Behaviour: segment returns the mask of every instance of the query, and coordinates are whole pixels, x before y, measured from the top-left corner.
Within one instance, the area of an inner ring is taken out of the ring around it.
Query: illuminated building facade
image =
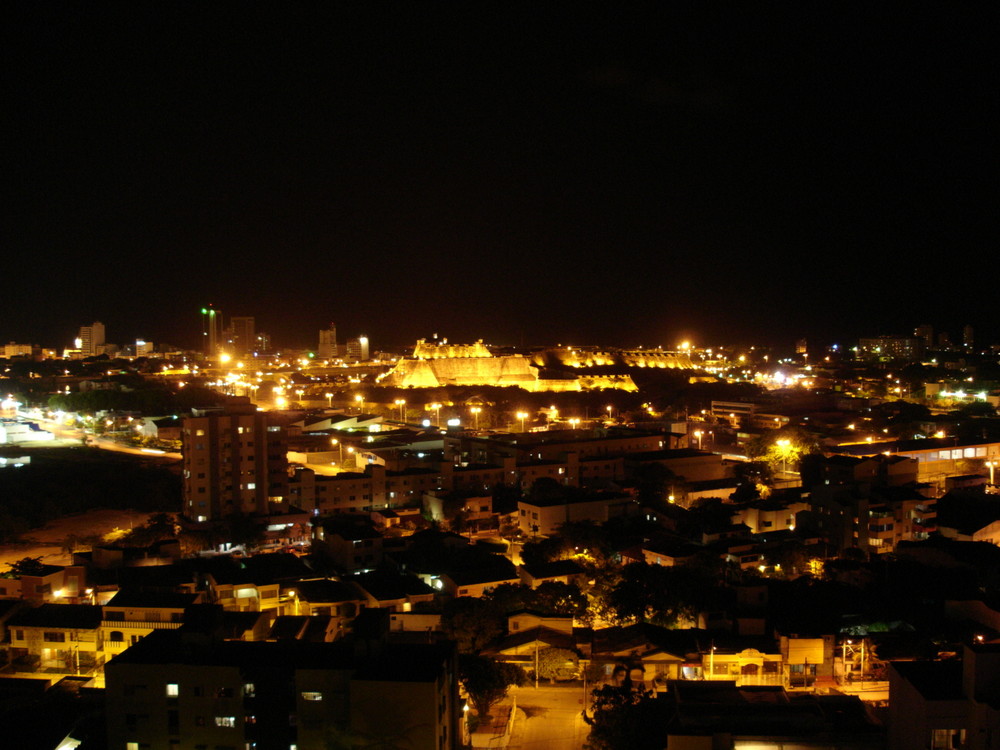
[[[100,322],[96,321],[89,326],[84,326],[79,329],[79,335],[81,356],[86,357],[98,356],[104,353],[105,349],[105,326]]]

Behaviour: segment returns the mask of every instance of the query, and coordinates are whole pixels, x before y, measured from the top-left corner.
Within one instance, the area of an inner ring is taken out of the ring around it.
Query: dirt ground
[[[6,571],[8,564],[26,557],[41,557],[44,563],[56,565],[66,565],[72,562],[71,556],[64,551],[62,542],[71,535],[81,538],[93,535],[104,535],[116,529],[128,530],[134,526],[143,525],[151,514],[129,510],[113,510],[105,509],[90,511],[83,514],[68,516],[52,521],[44,527],[26,532],[19,543],[0,545],[0,572]]]

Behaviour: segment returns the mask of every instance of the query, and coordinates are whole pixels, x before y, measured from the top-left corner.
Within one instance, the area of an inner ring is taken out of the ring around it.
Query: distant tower
[[[234,356],[241,357],[251,354],[256,349],[255,318],[251,316],[246,316],[242,317],[232,317],[230,320],[231,342]]]
[[[357,339],[349,340],[346,345],[348,359],[356,361],[367,361],[369,358],[369,342],[368,337],[362,336]]]
[[[331,322],[328,329],[319,331],[319,341],[317,354],[320,359],[330,359],[334,358],[338,355],[338,351],[336,335],[336,326],[334,322]]]
[[[795,350],[796,354],[804,355],[808,353],[808,344],[807,340],[803,338],[796,341],[795,346]]]
[[[921,339],[924,343],[924,346],[929,349],[933,348],[934,344],[934,330],[932,325],[928,324],[923,324],[914,329],[914,336]]]
[[[205,354],[209,357],[213,357],[218,353],[219,337],[221,326],[221,313],[210,306],[209,307],[200,309],[203,316],[203,334],[205,337]]]
[[[963,327],[963,346],[968,350],[972,350],[974,347],[974,330],[970,323]]]
[[[256,345],[255,352],[262,354],[267,354],[271,353],[271,338],[268,333],[261,331],[256,333]]]
[[[79,334],[81,354],[84,357],[88,357],[97,356],[104,353],[105,343],[105,326],[101,323],[95,321],[91,326],[84,326],[79,329]]]

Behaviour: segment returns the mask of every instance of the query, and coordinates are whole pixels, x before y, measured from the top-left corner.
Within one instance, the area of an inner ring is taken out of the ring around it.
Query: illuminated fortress
[[[494,356],[481,340],[471,344],[449,344],[446,338],[439,342],[422,339],[417,342],[412,355],[399,361],[395,367],[381,378],[381,384],[398,387],[428,388],[452,385],[463,386],[515,386],[530,391],[576,391],[608,388],[633,391],[637,388],[630,375],[621,373],[567,372],[601,367],[619,369],[638,367],[692,369],[692,364],[687,354],[660,350],[617,350],[566,348],[544,349],[529,357],[518,354]]]

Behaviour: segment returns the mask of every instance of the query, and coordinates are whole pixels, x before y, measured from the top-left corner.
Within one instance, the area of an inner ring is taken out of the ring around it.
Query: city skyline
[[[881,9],[675,10],[533,9],[530,18],[512,9],[245,9],[235,18],[224,8],[65,9],[19,8],[7,28],[5,181],[6,275],[38,293],[6,295],[0,304],[7,339],[52,342],[67,340],[84,321],[101,320],[112,331],[195,347],[198,309],[211,302],[228,314],[252,316],[278,341],[314,346],[315,331],[332,317],[343,331],[394,347],[437,331],[457,341],[618,343],[668,346],[681,338],[774,342],[909,332],[924,321],[955,332],[971,322],[988,342],[998,335],[991,299],[995,282],[995,85],[988,23],[979,17],[920,6],[902,17]]]

